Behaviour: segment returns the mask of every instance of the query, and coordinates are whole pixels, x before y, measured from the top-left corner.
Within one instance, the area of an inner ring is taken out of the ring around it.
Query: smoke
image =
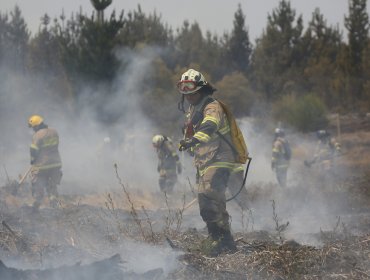
[[[46,85],[51,77],[47,73],[30,76],[21,73],[11,72],[6,65],[0,65],[0,126],[2,130],[0,137],[0,156],[2,165],[0,173],[0,186],[7,184],[7,175],[13,180],[28,169],[30,160],[29,149],[33,132],[27,125],[27,120],[31,115],[38,114],[44,118],[46,124],[58,131],[60,139],[59,149],[63,164],[63,176],[61,184],[58,188],[60,194],[81,195],[121,189],[115,174],[114,164],[117,164],[117,170],[124,183],[139,191],[159,192],[157,167],[157,156],[152,146],[151,141],[153,135],[160,133],[151,120],[145,117],[141,104],[146,101],[141,98],[145,83],[152,73],[152,61],[157,58],[160,50],[153,48],[147,48],[136,51],[121,49],[116,51],[117,57],[123,66],[115,78],[113,84],[83,85],[80,92],[76,93],[77,99],[74,103],[66,102],[57,93],[48,91]],[[141,273],[151,269],[162,268],[166,274],[177,266],[176,253],[169,248],[134,243],[123,239],[121,247],[109,248],[106,257],[118,252],[126,262],[125,267],[130,271]],[[51,266],[56,267],[68,262],[68,256],[61,259],[54,259],[45,260],[44,267]],[[10,265],[25,267],[25,263],[13,262]],[[44,235],[47,231],[40,228],[38,234]],[[189,168],[185,168],[184,174],[191,172]],[[85,255],[84,262],[92,259]],[[189,165],[186,159],[183,165]],[[61,238],[61,244],[66,242]]]
[[[27,119],[34,114],[39,114],[44,117],[46,123],[58,131],[60,138],[60,151],[63,163],[63,170],[64,174],[60,188],[61,193],[66,192],[85,192],[109,189],[117,185],[113,166],[116,162],[123,179],[147,190],[156,190],[157,186],[152,183],[157,181],[156,166],[156,156],[151,145],[152,134],[158,133],[152,122],[146,118],[141,109],[141,98],[144,82],[152,72],[151,65],[152,60],[158,56],[158,51],[149,48],[136,52],[125,49],[117,51],[117,56],[125,67],[120,70],[112,85],[86,85],[77,93],[78,99],[76,103],[79,109],[76,114],[51,93],[47,92],[43,86],[47,82],[48,76],[29,77],[14,73],[8,73],[5,66],[1,68],[2,78],[2,97],[1,126],[4,133],[1,139],[1,154],[3,162],[10,176],[14,177],[26,170],[29,163],[29,147],[32,132],[27,128]],[[1,176],[3,185],[6,176]]]
[[[320,244],[314,235],[322,230],[333,230],[336,224],[338,216],[348,214],[348,207],[345,202],[345,190],[341,188],[341,181],[350,173],[343,166],[335,165],[330,172],[323,170],[321,165],[315,164],[310,168],[304,167],[303,161],[312,159],[316,149],[317,139],[314,134],[302,134],[288,127],[285,129],[287,138],[293,150],[293,154],[288,171],[288,179],[287,188],[283,189],[278,184],[274,173],[271,169],[272,142],[274,137],[274,121],[270,120],[261,125],[261,121],[256,118],[246,118],[239,120],[252,160],[246,186],[251,200],[249,204],[251,212],[245,214],[253,217],[249,219],[248,230],[266,230],[270,232],[275,232],[275,222],[273,218],[273,210],[277,214],[280,225],[289,221],[289,225],[283,234],[285,238],[312,245]],[[242,230],[240,209],[235,209],[232,204],[227,206],[231,209],[234,230]],[[275,204],[275,210],[272,206],[273,200]]]

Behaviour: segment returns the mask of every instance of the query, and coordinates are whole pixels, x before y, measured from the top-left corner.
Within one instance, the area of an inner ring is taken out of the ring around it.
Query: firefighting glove
[[[192,147],[195,146],[198,142],[199,144],[199,139],[198,141],[195,137],[185,140],[181,140],[179,146],[179,151],[183,151],[187,150]]]
[[[178,174],[181,174],[182,172],[182,166],[180,162],[177,162],[177,170]]]

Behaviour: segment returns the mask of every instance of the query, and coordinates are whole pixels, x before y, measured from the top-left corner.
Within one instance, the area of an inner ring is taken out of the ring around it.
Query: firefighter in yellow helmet
[[[197,172],[198,198],[200,211],[200,215],[206,224],[209,234],[207,240],[209,250],[206,251],[211,255],[217,255],[224,251],[236,251],[236,245],[230,230],[230,226],[229,215],[226,209],[226,197],[225,193],[227,186],[232,193],[237,193],[242,185],[243,177],[243,168],[241,164],[236,163],[235,156],[233,151],[229,124],[224,110],[219,101],[211,97],[216,89],[207,82],[203,74],[193,69],[189,69],[182,75],[180,80],[177,85],[178,90],[182,95],[182,100],[179,104],[179,108],[183,109],[184,98],[190,105],[189,110],[186,114],[187,120],[184,131],[184,140],[180,141],[180,150],[190,150],[194,157],[194,162]],[[230,182],[233,177],[233,184],[228,186]],[[240,197],[247,193],[243,191]]]
[[[60,183],[62,175],[61,169],[62,165],[61,158],[58,150],[59,142],[59,137],[56,130],[47,126],[41,116],[37,115],[33,115],[29,119],[28,123],[29,127],[33,129],[34,133],[32,139],[32,143],[30,147],[30,151],[32,171],[31,170],[32,178],[32,194],[35,200],[33,204],[34,210],[38,210],[44,197],[44,191],[46,190],[51,206],[55,207],[57,203],[57,198],[58,194],[57,187]]]
[[[289,164],[291,157],[291,152],[290,145],[288,141],[285,136],[285,131],[281,128],[275,128],[275,135],[274,140],[272,146],[272,153],[271,166],[272,170],[276,173],[276,177],[278,182],[281,187],[286,187],[287,181],[287,172]]]
[[[177,181],[177,173],[181,174],[182,170],[182,166],[172,141],[170,138],[163,135],[155,135],[152,139],[152,143],[157,152],[158,160],[157,170],[160,174],[159,181],[160,191],[168,193],[172,193],[175,185]]]

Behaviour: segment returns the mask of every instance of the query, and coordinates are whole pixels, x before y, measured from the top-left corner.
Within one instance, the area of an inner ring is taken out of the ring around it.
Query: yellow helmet
[[[34,115],[29,118],[28,123],[29,127],[33,127],[31,128],[38,126],[44,122],[42,121],[44,121],[42,117],[38,115]]]

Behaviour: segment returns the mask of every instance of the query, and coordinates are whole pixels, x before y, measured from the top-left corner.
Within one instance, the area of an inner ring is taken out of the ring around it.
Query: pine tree
[[[245,14],[244,16],[240,3],[236,12],[234,15],[233,28],[230,37],[226,43],[227,53],[227,57],[231,64],[233,71],[239,71],[245,73],[247,72],[249,66],[251,53],[252,53],[252,47],[250,42],[249,37],[248,31],[245,26]]]
[[[273,11],[271,15],[268,15],[268,23],[266,29],[262,35],[262,37],[257,40],[255,49],[252,58],[252,65],[253,69],[252,80],[254,86],[258,90],[265,93],[268,99],[275,99],[284,93],[288,93],[296,90],[302,82],[302,74],[303,70],[302,63],[302,33],[303,27],[301,15],[296,19],[295,10],[292,9],[288,1],[283,0],[279,3],[279,7]]]
[[[366,9],[366,4],[367,0],[349,0],[349,15],[345,19],[345,26],[348,31],[348,37],[351,65],[353,70],[353,74],[358,74],[361,67],[362,59],[362,53],[366,46],[369,39],[369,27],[370,29],[369,20],[369,16]]]
[[[348,31],[348,41],[349,61],[348,65],[349,73],[349,92],[352,96],[352,101],[353,105],[358,102],[363,98],[363,88],[364,78],[362,71],[363,57],[363,53],[369,39],[369,16],[366,10],[366,0],[349,0],[349,15],[345,19],[345,26]]]
[[[112,0],[90,0],[90,1],[96,10],[97,12],[97,20],[99,24],[103,23],[104,19],[104,11],[112,2]]]
[[[338,64],[338,57],[341,50],[343,48],[342,35],[338,27],[334,27],[328,26],[326,21],[318,8],[312,13],[312,18],[306,31],[303,37],[303,56],[305,65],[304,72],[306,87],[309,91],[314,92],[322,98],[328,106],[338,105],[341,101],[338,95],[339,88],[333,89],[333,84],[335,80],[341,77],[340,68]]]
[[[0,23],[1,27],[4,31],[0,39],[3,59],[7,62],[8,66],[18,71],[24,71],[26,67],[26,61],[27,51],[30,34],[20,9],[18,6],[15,6],[14,10],[10,12],[10,19],[8,23],[7,20],[8,16],[4,16],[2,21],[0,17]]]

